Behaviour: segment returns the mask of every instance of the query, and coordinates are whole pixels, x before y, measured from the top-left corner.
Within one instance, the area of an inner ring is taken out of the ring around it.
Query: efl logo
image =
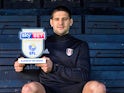
[[[20,32],[20,39],[45,39],[45,32]]]

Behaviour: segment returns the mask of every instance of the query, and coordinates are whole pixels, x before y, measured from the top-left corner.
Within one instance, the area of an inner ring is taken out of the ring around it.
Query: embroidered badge
[[[42,52],[45,54],[50,54],[49,50],[47,48]]]
[[[73,49],[69,48],[66,49],[66,53],[69,57],[70,56],[73,54]]]

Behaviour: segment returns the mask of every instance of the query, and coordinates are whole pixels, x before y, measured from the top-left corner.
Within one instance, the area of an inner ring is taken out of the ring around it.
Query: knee
[[[88,81],[84,87],[86,89],[92,91],[92,93],[98,93],[96,92],[94,91],[101,91],[99,93],[106,93],[106,88],[104,84],[100,82],[96,81],[89,81],[89,83]]]
[[[22,88],[22,89],[21,93],[45,93],[45,89],[44,86],[37,82],[32,82],[25,84]]]
[[[100,82],[96,81],[90,81],[86,84],[89,88],[94,89],[106,89],[104,84]]]

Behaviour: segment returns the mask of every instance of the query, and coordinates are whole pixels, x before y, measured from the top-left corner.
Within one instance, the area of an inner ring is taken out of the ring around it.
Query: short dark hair
[[[59,6],[55,7],[51,13],[51,20],[53,17],[54,12],[59,11],[63,11],[67,12],[70,18],[71,18],[71,12],[67,7],[63,6]]]

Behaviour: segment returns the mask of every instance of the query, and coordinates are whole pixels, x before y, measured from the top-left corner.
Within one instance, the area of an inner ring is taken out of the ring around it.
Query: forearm
[[[86,68],[77,68],[79,67],[74,68],[66,67],[61,65],[55,64],[54,63],[53,72],[56,73],[61,77],[67,80],[77,82],[87,81],[89,78],[89,73],[90,75],[89,70],[86,70],[89,68],[84,69]]]
[[[53,69],[53,71],[59,75],[61,77],[65,79],[77,82],[86,81],[89,79],[90,73],[90,62],[89,51],[87,43],[82,43],[84,44],[81,44],[77,54],[75,58],[69,62],[65,62],[65,63],[69,63],[71,62],[75,65],[71,66],[69,65],[67,66],[63,65],[59,65],[60,62],[54,62],[59,64],[54,64]]]

